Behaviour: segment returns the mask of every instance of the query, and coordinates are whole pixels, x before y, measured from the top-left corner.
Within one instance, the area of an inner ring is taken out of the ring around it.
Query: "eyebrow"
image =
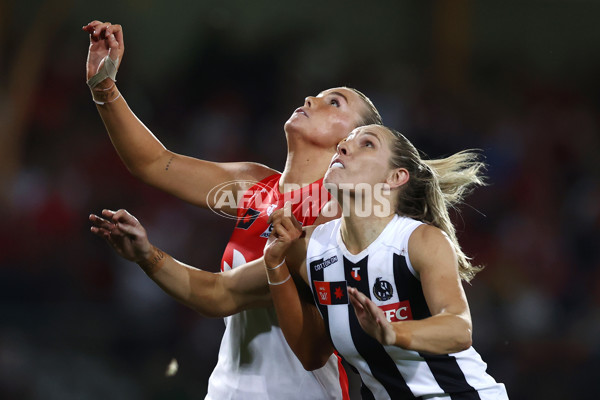
[[[373,133],[369,131],[363,131],[359,134],[364,135],[369,135],[375,137],[381,144],[382,140],[380,137]]]
[[[323,96],[332,95],[336,95],[341,97],[346,101],[344,102],[348,103],[348,100],[346,96],[342,93],[337,91],[332,91],[334,92],[330,92]]]

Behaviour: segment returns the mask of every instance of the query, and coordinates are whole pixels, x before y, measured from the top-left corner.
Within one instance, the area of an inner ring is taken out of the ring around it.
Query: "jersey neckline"
[[[341,236],[341,217],[337,227],[336,240],[338,245],[342,251],[344,256],[351,262],[357,262],[361,260],[371,251],[377,248],[384,238],[389,230],[391,230],[394,223],[401,217],[397,214],[394,214],[394,216],[388,223],[373,242],[360,252],[356,254],[352,254],[347,248]]]

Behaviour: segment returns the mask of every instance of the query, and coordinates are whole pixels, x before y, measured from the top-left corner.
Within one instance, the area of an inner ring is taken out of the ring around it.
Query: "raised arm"
[[[99,112],[112,142],[121,159],[132,174],[147,183],[193,204],[203,207],[215,205],[207,203],[207,196],[210,190],[221,183],[236,180],[246,180],[259,181],[276,172],[266,166],[255,163],[217,163],[184,156],[169,151],[157,138],[134,114],[119,91],[113,78],[123,58],[124,51],[123,28],[119,25],[94,21],[82,28],[91,36],[86,67],[86,76]],[[232,186],[236,199],[238,186]],[[94,76],[107,77],[97,82]],[[231,213],[235,215],[235,210],[222,210]],[[96,75],[108,72],[108,75]],[[112,67],[114,74],[110,74]]]
[[[91,231],[104,239],[123,257],[138,264],[154,282],[168,294],[180,302],[207,317],[225,317],[249,308],[271,305],[267,281],[264,271],[264,262],[262,258],[224,273],[214,273],[198,269],[180,262],[152,245],[149,241],[145,230],[136,218],[124,210],[115,211],[103,210],[102,217],[90,214]]]
[[[303,229],[299,223],[292,215],[288,203],[284,209],[275,211],[270,217],[274,227],[265,249],[265,262],[267,275],[273,303],[277,314],[280,326],[288,344],[307,371],[320,368],[327,362],[333,351],[333,346],[327,333],[324,322],[312,299],[307,283],[306,271],[303,267],[306,256],[307,242],[312,231],[311,227]]]
[[[432,316],[421,320],[402,321],[389,323],[383,312],[369,299],[355,289],[348,289],[350,301],[353,305],[360,323],[365,331],[385,345],[395,345],[406,349],[436,354],[448,354],[464,350],[471,346],[472,338],[472,325],[468,303],[458,273],[458,267],[456,255],[448,239],[439,229],[429,225],[422,225],[410,236],[408,248],[411,263],[420,276],[421,283],[426,301]]]

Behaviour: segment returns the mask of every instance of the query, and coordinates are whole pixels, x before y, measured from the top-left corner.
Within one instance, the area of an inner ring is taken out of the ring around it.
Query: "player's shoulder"
[[[257,182],[261,182],[273,178],[277,177],[278,180],[281,174],[280,172],[263,164],[254,162],[240,162],[235,164],[237,168],[237,175],[238,179],[248,180]]]
[[[420,223],[413,231],[410,238],[410,242],[416,246],[425,247],[435,244],[439,244],[443,243],[448,242],[448,236],[444,231],[437,227],[430,224],[424,223]]]

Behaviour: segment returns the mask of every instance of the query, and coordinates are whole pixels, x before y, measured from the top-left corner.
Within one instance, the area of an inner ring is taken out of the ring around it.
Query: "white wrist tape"
[[[274,286],[281,285],[285,283],[289,280],[291,279],[291,275],[289,273],[288,275],[283,281],[277,282],[271,282],[269,278],[267,276],[268,283],[269,285]]]
[[[103,59],[104,63],[102,67],[98,72],[87,81],[88,86],[92,89],[107,78],[109,78],[116,82],[117,69],[119,58],[113,61],[108,55]]]

